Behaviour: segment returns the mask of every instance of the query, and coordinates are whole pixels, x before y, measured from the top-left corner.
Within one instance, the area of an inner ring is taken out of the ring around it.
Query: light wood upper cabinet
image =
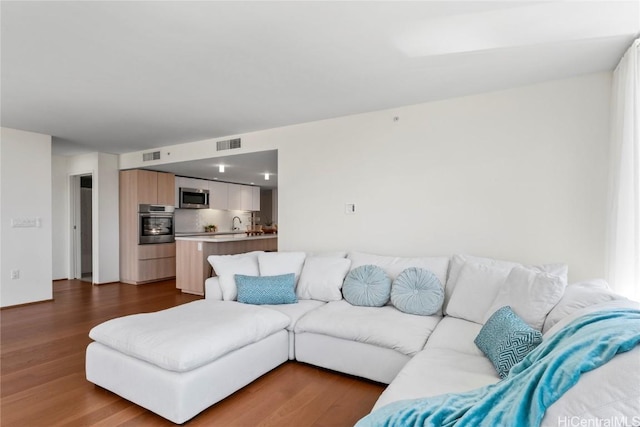
[[[175,196],[174,192],[175,188],[175,175],[170,173],[166,173],[159,172],[157,175],[157,204],[162,205],[169,205],[174,206],[175,200]]]
[[[144,170],[137,170],[133,171],[125,171],[126,173],[130,173],[134,175],[134,181],[136,182],[137,200],[137,204],[157,204],[158,197],[157,178],[157,172]]]
[[[125,190],[135,199],[136,205],[143,204],[174,205],[174,199],[175,177],[172,173],[167,173],[144,170],[130,170],[121,172],[121,179],[126,180],[128,188]]]

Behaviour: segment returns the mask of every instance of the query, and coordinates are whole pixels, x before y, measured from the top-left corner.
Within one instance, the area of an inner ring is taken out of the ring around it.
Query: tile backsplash
[[[219,231],[230,231],[232,227],[232,221],[234,216],[238,216],[242,222],[239,226],[241,230],[246,230],[247,225],[250,225],[250,219],[251,213],[247,211],[232,211],[209,209],[175,209],[175,233],[196,232],[204,232],[204,226],[212,224],[217,226]]]

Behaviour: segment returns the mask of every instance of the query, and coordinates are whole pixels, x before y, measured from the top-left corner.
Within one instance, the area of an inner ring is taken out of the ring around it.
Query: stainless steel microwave
[[[186,188],[180,187],[179,192],[179,208],[194,209],[209,209],[209,189],[202,189]]]

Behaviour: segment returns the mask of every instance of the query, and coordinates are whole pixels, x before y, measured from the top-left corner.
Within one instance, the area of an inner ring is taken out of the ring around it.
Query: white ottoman
[[[288,360],[288,335],[286,329],[290,321],[287,316],[274,310],[232,302],[200,300],[162,311],[122,317],[105,322],[92,329],[89,336],[96,341],[88,346],[86,356],[86,374],[88,380],[119,395],[176,423],[183,423],[217,402]]]

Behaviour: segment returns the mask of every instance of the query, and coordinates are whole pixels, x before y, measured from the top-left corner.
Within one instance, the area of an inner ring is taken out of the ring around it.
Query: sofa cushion
[[[293,331],[298,321],[307,313],[319,307],[323,306],[325,302],[313,300],[305,300],[301,299],[296,303],[290,304],[262,305],[261,307],[275,310],[287,316],[290,320],[286,330]]]
[[[237,300],[242,303],[259,305],[268,304],[292,304],[297,302],[295,290],[295,275],[293,273],[274,276],[250,276],[235,274],[235,279],[237,287]]]
[[[471,262],[466,262],[458,274],[456,286],[447,307],[447,314],[451,316],[483,324],[485,319],[485,315],[491,306],[500,288],[504,283],[509,274],[511,267],[507,267]]]
[[[394,401],[427,397],[431,397],[447,393],[457,393],[467,391],[498,382],[500,378],[489,360],[484,355],[471,355],[448,349],[436,348],[426,348],[410,360],[380,396],[373,409],[377,409]]]
[[[524,322],[520,317],[516,315],[510,307],[506,306],[499,309],[489,318],[474,341],[483,352],[492,362],[501,378],[505,378],[513,366],[518,363],[530,352],[542,342],[542,334]]]
[[[516,266],[510,272],[485,316],[485,322],[492,314],[502,307],[510,306],[517,315],[529,325],[535,329],[541,331],[548,313],[561,300],[566,284],[566,274],[564,278],[533,268],[527,268],[520,266]]]
[[[392,306],[376,307],[365,307],[353,306],[344,300],[329,303],[310,312],[300,319],[295,328],[296,333],[310,332],[374,345],[395,350],[403,354],[412,356],[423,348],[427,339],[440,320],[440,316],[419,316],[403,313]]]
[[[380,307],[384,305],[389,301],[391,288],[391,281],[380,267],[372,265],[363,265],[352,270],[347,274],[343,286],[343,296],[350,304],[359,306],[372,307]]]
[[[603,280],[599,279],[572,284],[567,286],[561,299],[547,315],[542,331],[545,333],[552,327],[561,320],[579,309],[593,305],[606,302],[625,299],[620,295],[616,294],[610,290],[608,284]]]
[[[346,251],[307,251],[306,254],[306,258],[315,257],[323,257],[340,258],[344,258],[348,255]]]
[[[450,272],[445,288],[445,295],[444,312],[449,315],[483,324],[492,313],[491,308],[495,299],[506,282],[510,272],[515,267],[524,267],[520,264],[504,261],[466,255],[453,255]],[[567,268],[566,264],[545,264],[545,265],[526,267],[539,270],[561,278],[566,286]]]
[[[217,359],[232,351],[261,340],[274,333],[284,329],[289,323],[289,318],[283,314],[269,309],[233,302],[200,300],[157,312],[131,315],[110,320],[94,327],[88,334],[93,340],[126,354],[171,371],[184,372],[197,368]]]
[[[343,257],[328,256],[310,257],[306,257],[296,291],[299,298],[304,299],[312,299],[322,301],[335,301],[343,299],[341,291],[345,277],[349,270],[351,264],[350,260]]]
[[[425,346],[425,349],[434,348],[453,350],[458,352],[480,357],[487,358],[474,342],[483,325],[449,316],[445,316],[440,322],[430,336]]]
[[[628,414],[640,414],[640,345],[627,352],[618,354],[605,364],[596,369],[582,374],[578,382],[564,394],[561,398],[548,408],[542,422],[542,426],[556,426],[559,419],[569,419],[573,417],[591,423],[583,425],[603,425],[602,420],[626,419],[631,420]],[[640,309],[640,303],[623,298],[587,306],[576,310],[557,323],[545,333],[544,338],[548,338],[579,317],[592,312],[604,310],[633,308]]]
[[[391,291],[391,303],[401,311],[411,314],[422,315],[432,315],[440,311],[444,297],[444,291],[443,286],[439,280],[431,271],[421,268],[411,267],[406,269],[393,281]]]
[[[449,267],[448,277],[445,286],[445,300],[443,309],[444,313],[449,314],[448,307],[449,304],[459,280],[459,276],[463,268],[467,262],[470,262],[509,271],[519,263],[469,255],[463,254],[452,255]]]
[[[261,276],[270,276],[281,275],[291,273],[295,273],[295,283],[297,284],[302,270],[306,255],[304,252],[264,252],[258,255],[259,271]]]
[[[580,426],[607,426],[602,420],[613,420],[610,425],[640,425],[640,392],[640,346],[636,346],[634,349],[616,356],[606,364],[596,369],[582,374],[577,384],[572,387],[557,401],[547,409],[541,425],[547,427],[555,427],[559,425],[558,420],[580,420]],[[634,414],[636,424],[624,424],[622,420],[632,421],[630,414]]]
[[[583,315],[597,311],[613,309],[624,309],[631,308],[640,310],[640,302],[633,301],[622,297],[621,299],[617,299],[591,305],[577,309],[561,319],[545,332],[543,336],[546,339],[550,337],[579,317]]]
[[[251,252],[234,255],[212,255],[208,257],[208,261],[212,266],[216,274],[219,278],[220,287],[222,291],[222,296],[225,301],[234,301],[237,297],[237,288],[234,276],[236,274],[255,276],[259,275],[258,255],[263,252]]]

